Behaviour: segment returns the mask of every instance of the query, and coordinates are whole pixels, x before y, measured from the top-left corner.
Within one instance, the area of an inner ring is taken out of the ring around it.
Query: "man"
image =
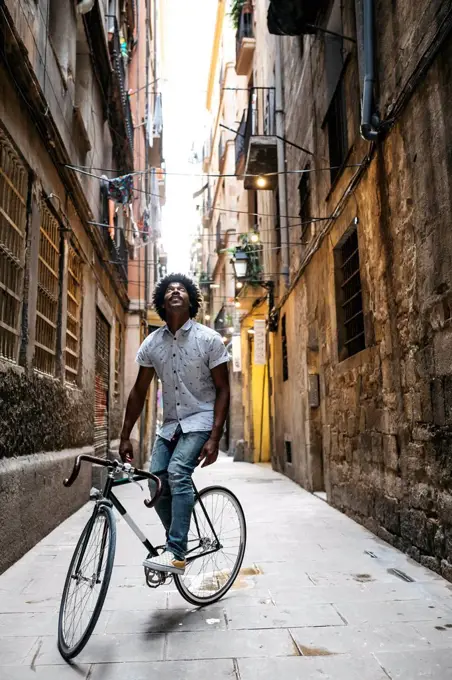
[[[191,478],[195,468],[202,461],[202,467],[215,463],[218,455],[219,444],[229,407],[230,390],[227,364],[229,357],[219,334],[194,321],[203,300],[198,287],[187,277],[176,273],[164,278],[155,289],[153,299],[156,310],[166,325],[149,335],[139,349],[136,360],[140,367],[136,381],[128,400],[119,451],[123,461],[130,460],[133,456],[130,434],[142,410],[150,383],[156,373],[162,382],[164,411],[163,424],[155,442],[151,459],[150,471],[161,479],[163,489],[156,509],[166,531],[167,541],[165,550],[159,557],[145,559],[144,566],[157,571],[176,573],[184,573],[187,539],[194,502],[194,495]]]

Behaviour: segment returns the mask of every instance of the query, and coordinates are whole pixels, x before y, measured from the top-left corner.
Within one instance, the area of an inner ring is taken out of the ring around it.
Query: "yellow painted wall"
[[[245,419],[244,428],[244,436],[249,449],[248,459],[254,463],[270,461],[271,455],[269,415],[269,401],[268,366],[254,364],[254,345],[253,336],[248,331],[253,329],[255,319],[265,319],[266,304],[264,309],[261,307],[256,309],[256,313],[247,317],[243,322],[241,331],[243,386],[243,402]]]

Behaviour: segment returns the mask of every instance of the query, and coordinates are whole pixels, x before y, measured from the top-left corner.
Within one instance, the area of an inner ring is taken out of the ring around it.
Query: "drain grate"
[[[389,568],[387,571],[388,573],[397,577],[406,582],[415,582],[415,580],[404,572],[398,569],[394,568]]]
[[[366,554],[370,556],[371,558],[378,559],[378,556],[376,554],[369,550],[366,550],[365,553]]]

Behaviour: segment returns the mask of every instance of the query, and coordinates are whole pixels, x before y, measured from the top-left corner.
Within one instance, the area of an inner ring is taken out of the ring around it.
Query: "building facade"
[[[276,37],[281,49],[287,203],[279,207],[289,218],[286,237],[289,272],[284,291],[277,302],[278,328],[272,340],[272,405],[275,466],[311,491],[325,491],[328,501],[433,570],[452,578],[451,526],[449,385],[451,346],[449,298],[452,283],[450,271],[451,161],[448,151],[452,129],[447,113],[452,95],[449,75],[452,49],[450,2],[406,2],[396,8],[383,0],[372,2],[323,2],[295,28],[300,35]],[[284,17],[275,3],[271,10],[279,28]],[[372,92],[366,85],[374,77]],[[276,30],[270,18],[267,27]],[[374,49],[366,62],[366,51]]]
[[[328,0],[318,3],[300,3],[296,13],[290,1],[253,0],[233,4],[236,39],[235,75],[242,80],[245,96],[237,107],[235,146],[236,204],[226,198],[224,205],[242,220],[232,259],[246,258],[247,270],[227,292],[240,306],[241,349],[240,366],[241,410],[233,415],[241,420],[246,460],[257,462],[271,458],[274,467],[327,500],[427,566],[451,579],[452,497],[449,486],[451,338],[450,275],[451,161],[448,151],[452,129],[447,114],[452,95],[449,75],[452,21],[450,3],[422,1],[395,6],[383,0]],[[201,252],[215,264],[204,272],[208,299],[212,300],[211,283],[218,283],[218,257],[205,243]],[[207,229],[212,229],[212,193],[206,195]],[[212,322],[221,311],[209,301]],[[218,173],[218,166],[206,165],[207,173]]]
[[[0,9],[2,40],[0,59],[0,442],[1,529],[3,538],[0,569],[7,567],[86,500],[90,486],[98,479],[88,466],[82,469],[80,479],[70,491],[61,486],[77,455],[86,452],[105,457],[118,438],[123,416],[125,392],[124,375],[130,289],[129,259],[145,240],[134,216],[132,171],[140,121],[134,120],[129,92],[132,80],[130,66],[138,47],[137,6],[133,1],[96,0],[86,13],[81,14],[72,0],[42,2],[5,0]]]

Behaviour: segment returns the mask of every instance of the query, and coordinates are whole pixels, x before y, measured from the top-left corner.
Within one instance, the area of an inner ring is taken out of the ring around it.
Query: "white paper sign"
[[[232,339],[232,352],[233,372],[241,372],[242,368],[241,355],[241,339],[240,335],[235,335]]]
[[[266,324],[265,320],[254,320],[254,363],[258,365],[266,365]]]

